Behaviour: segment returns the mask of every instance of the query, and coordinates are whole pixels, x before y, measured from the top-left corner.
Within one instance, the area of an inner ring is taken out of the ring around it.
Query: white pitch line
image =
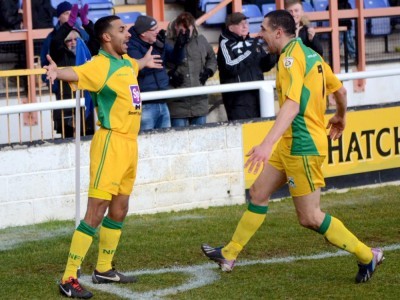
[[[68,227],[55,229],[49,231],[43,230],[39,231],[35,229],[27,229],[20,227],[15,227],[10,232],[6,233],[0,235],[0,251],[11,250],[18,247],[22,244],[27,243],[25,242],[39,241],[65,235],[71,235],[72,229]]]
[[[217,268],[215,263],[208,263],[200,265],[185,267],[174,267],[161,269],[151,270],[150,269],[144,270],[126,272],[127,275],[132,275],[136,276],[145,275],[155,275],[169,273],[183,273],[187,274],[189,278],[188,281],[180,285],[163,289],[159,289],[145,292],[136,292],[121,285],[109,284],[93,284],[90,276],[85,275],[80,278],[80,281],[91,288],[116,295],[122,298],[129,299],[160,299],[164,296],[172,295],[208,285],[220,279],[220,272]],[[257,260],[246,260],[236,263],[235,266],[248,266],[260,264],[290,263],[295,261],[304,260],[316,260],[342,256],[349,255],[351,254],[342,250],[335,252],[323,252],[315,255],[305,256],[291,256],[280,258],[276,258]],[[400,250],[400,244],[394,244],[381,248],[385,251],[391,251]]]

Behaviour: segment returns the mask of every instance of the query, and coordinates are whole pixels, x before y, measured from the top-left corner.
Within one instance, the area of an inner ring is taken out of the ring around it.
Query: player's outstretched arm
[[[146,67],[149,68],[163,68],[162,62],[163,64],[163,62],[159,55],[152,55],[151,53],[153,48],[151,45],[150,47],[146,54],[143,58],[137,60],[137,61],[139,65],[139,69],[142,69]]]
[[[47,70],[46,75],[47,75],[47,79],[52,83],[50,84],[54,84],[54,80],[57,79],[69,82],[74,82],[78,81],[78,77],[74,70],[73,69],[69,67],[59,69],[56,64],[52,59],[50,55],[46,55],[49,62],[49,66],[44,66],[43,68]]]
[[[334,116],[329,120],[327,127],[329,129],[329,137],[333,140],[340,138],[345,128],[346,122],[347,99],[347,93],[346,89],[342,86],[340,89],[335,92],[334,93],[336,105],[336,112]]]

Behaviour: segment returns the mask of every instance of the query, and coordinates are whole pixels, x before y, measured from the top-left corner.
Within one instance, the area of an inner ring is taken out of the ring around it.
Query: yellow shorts
[[[101,128],[95,134],[91,143],[90,154],[90,181],[89,190],[94,189],[116,195],[120,194],[129,196],[132,192],[137,170],[138,152],[137,139],[129,136],[105,129]]]
[[[297,197],[307,195],[313,192],[317,189],[325,186],[324,177],[322,171],[322,166],[325,156],[295,156],[290,154],[290,147],[282,142],[279,142],[268,163],[278,170],[285,173],[286,175],[290,193],[293,197]]]

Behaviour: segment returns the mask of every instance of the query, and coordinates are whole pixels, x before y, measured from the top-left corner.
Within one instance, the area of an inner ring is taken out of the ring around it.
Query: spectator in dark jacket
[[[78,39],[81,39],[80,31],[73,27],[76,22],[79,10],[77,4],[72,6],[68,21],[63,23],[58,30],[55,30],[50,45],[50,55],[59,67],[72,66],[76,66],[76,50]],[[72,109],[65,109],[63,110],[57,110],[53,112],[54,128],[57,133],[63,133],[64,128],[64,137],[74,137],[74,126]],[[87,44],[92,55],[97,54],[99,46],[94,37],[94,27],[92,22],[88,18],[88,6],[86,3],[80,11],[80,18],[85,29],[90,38]],[[70,99],[73,97],[70,86],[66,81],[61,86],[58,82],[59,88],[55,90],[57,100]],[[87,118],[87,129],[86,133],[92,133],[93,129],[93,115],[91,118]]]
[[[53,17],[56,16],[56,9],[51,5],[51,1],[49,0],[31,0],[32,16],[32,25],[33,29],[50,28],[54,27],[53,26]]]
[[[296,36],[302,39],[303,44],[317,52],[323,57],[323,48],[321,43],[317,37],[316,37],[314,28],[309,26],[309,22],[308,18],[304,14],[303,6],[302,1],[298,0],[285,0],[285,8],[293,17],[295,21],[296,27]]]
[[[22,10],[20,6],[19,0],[0,0],[0,31],[2,31],[17,30],[22,28]]]
[[[219,74],[221,84],[252,81],[264,80],[263,72],[267,72],[273,68],[276,62],[276,56],[267,54],[257,39],[249,37],[249,26],[246,15],[237,12],[228,16],[226,22],[226,28],[222,33],[219,39],[219,47],[217,55]],[[256,118],[260,117],[260,103],[259,90],[248,90],[246,91],[223,93],[222,96],[228,119],[229,120]]]
[[[129,30],[131,37],[128,46],[128,54],[131,58],[140,59],[144,57],[150,47],[153,47],[152,54],[160,56],[164,64],[162,69],[144,68],[139,72],[138,81],[141,92],[166,90],[170,88],[168,75],[165,66],[165,62],[180,63],[184,56],[183,47],[186,41],[181,41],[172,47],[165,43],[165,30],[160,30],[156,20],[149,16],[139,16],[134,25]],[[154,129],[171,127],[170,115],[166,101],[163,99],[142,103],[141,131]]]
[[[188,35],[188,43],[184,46],[185,56],[184,60],[179,64],[169,64],[170,71],[169,72],[171,85],[176,88],[193,87],[204,85],[208,79],[214,74],[217,68],[217,62],[215,52],[204,36],[198,33],[195,24],[195,19],[189,12],[183,12],[168,26],[167,43],[173,46],[182,35]],[[191,125],[201,125],[206,123],[206,119],[208,112],[208,94],[186,97],[167,102],[171,117],[171,123],[172,127],[181,127]]]

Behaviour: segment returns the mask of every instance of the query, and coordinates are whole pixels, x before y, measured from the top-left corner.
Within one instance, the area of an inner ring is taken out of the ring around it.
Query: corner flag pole
[[[80,96],[80,90],[77,90],[76,94],[75,123],[75,196],[76,198],[75,205],[76,203],[75,222],[76,228],[80,222],[80,135],[81,121],[80,108],[81,110],[80,103],[81,105]]]
[[[80,103],[81,105],[80,96],[80,90],[78,89],[76,93],[75,122],[75,195],[76,199],[75,204],[76,209],[75,216],[75,228],[77,228],[80,222],[80,139],[81,117],[80,113],[81,111]],[[80,277],[81,272],[79,267],[77,271],[77,277]]]

